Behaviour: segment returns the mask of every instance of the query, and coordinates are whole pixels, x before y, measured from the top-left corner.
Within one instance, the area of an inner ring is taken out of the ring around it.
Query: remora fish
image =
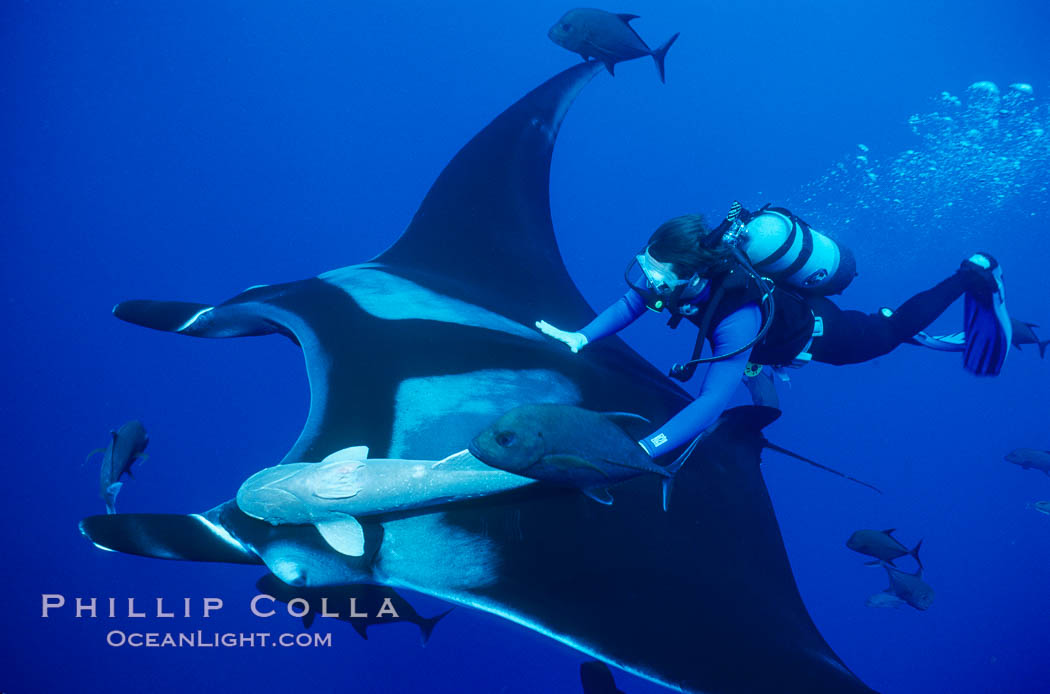
[[[309,608],[302,618],[304,627],[310,629],[317,616],[327,613],[339,615],[333,619],[349,623],[363,639],[368,640],[368,626],[405,622],[413,624],[419,628],[422,645],[427,644],[437,623],[452,611],[454,607],[430,618],[423,618],[407,600],[390,587],[364,584],[318,588],[295,587],[287,585],[270,573],[257,580],[256,587],[261,594],[269,595],[284,604],[296,599],[305,600]],[[391,608],[396,614],[388,613]]]
[[[1019,466],[1024,469],[1033,469],[1041,471],[1050,476],[1050,451],[1027,448],[1019,448],[1012,451],[1004,457],[1004,460]]]
[[[645,56],[653,56],[661,81],[665,81],[664,61],[667,52],[680,34],[676,33],[655,51],[650,49],[628,22],[639,17],[629,14],[618,14],[596,9],[573,9],[566,13],[548,32],[549,38],[556,44],[580,55],[585,60],[593,58],[603,63],[610,74],[614,74],[614,67],[616,63]]]
[[[150,441],[142,423],[135,419],[126,423],[116,430],[110,432],[111,439],[107,447],[94,450],[86,456],[88,460],[97,453],[104,453],[100,471],[100,496],[103,500],[109,514],[114,514],[116,498],[123,484],[120,480],[121,476],[126,473],[132,479],[131,467],[134,462],[147,457],[144,451]]]
[[[919,551],[922,544],[922,539],[910,550],[892,536],[895,528],[884,530],[873,530],[865,529],[854,532],[846,542],[846,546],[853,551],[873,557],[877,560],[869,563],[874,564],[884,561],[892,566],[894,560],[904,556],[912,556],[921,568],[922,563],[919,557]]]
[[[934,600],[934,591],[923,579],[923,572],[921,568],[914,574],[902,571],[882,561],[890,581],[890,585],[884,592],[894,596],[918,610],[927,610]]]
[[[1033,344],[1037,345],[1041,358],[1045,358],[1047,346],[1050,345],[1050,339],[1044,340],[1040,340],[1034,331],[1034,328],[1040,327],[1036,324],[1027,322],[1016,319],[1011,319],[1012,327],[1012,344],[1019,349],[1022,345],[1029,344]]]
[[[602,414],[574,406],[554,404],[529,404],[514,408],[499,418],[472,440],[468,449],[475,457],[488,465],[518,475],[559,485],[578,488],[586,495],[604,504],[612,504],[612,497],[605,487],[645,473],[671,478],[672,472],[654,463],[651,457],[613,421],[628,419],[648,420],[634,415]]]
[[[334,453],[318,463],[293,463],[267,468],[251,476],[239,489],[236,498],[238,507],[246,514],[272,524],[313,524],[331,548],[349,556],[362,556],[364,552],[364,531],[357,517],[407,510],[489,495],[532,484],[533,480],[489,467],[464,451],[439,461],[391,459],[368,459],[367,447],[352,447]]]
[[[770,408],[739,408],[696,447],[675,478],[676,502],[667,514],[652,511],[652,481],[642,476],[619,485],[616,504],[597,514],[591,499],[537,484],[501,495],[364,520],[367,553],[357,558],[335,553],[310,525],[270,525],[243,513],[231,499],[201,514],[119,514],[85,517],[80,528],[88,540],[106,549],[156,558],[263,565],[286,582],[314,586],[369,582],[404,587],[494,615],[677,691],[717,694],[768,694],[790,688],[810,694],[873,694],[825,642],[801,599],[759,464],[765,426],[779,414]],[[296,282],[253,288],[216,305],[177,301],[128,301],[113,310],[120,320],[185,336],[230,337],[278,333],[293,338],[304,354],[310,389],[309,416],[284,462],[317,460],[361,442],[381,457],[435,459],[452,453],[512,406],[543,401],[575,404],[597,411],[635,411],[655,422],[665,421],[692,401],[689,394],[613,335],[577,356],[549,344],[532,327],[540,315],[557,324],[587,324],[595,315],[564,268],[554,235],[548,192],[553,145],[570,103],[602,68],[594,61],[568,68],[524,96],[478,133],[442,171],[404,234],[376,259]],[[610,618],[610,606],[644,594],[675,595],[674,609],[625,609]]]

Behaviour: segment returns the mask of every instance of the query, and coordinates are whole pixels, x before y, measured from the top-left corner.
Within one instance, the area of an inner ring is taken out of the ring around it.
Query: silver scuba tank
[[[855,258],[849,250],[812,228],[789,210],[767,206],[750,215],[739,232],[739,245],[756,271],[774,280],[777,284],[789,286],[804,294],[827,295],[839,294],[850,284],[857,273]]]

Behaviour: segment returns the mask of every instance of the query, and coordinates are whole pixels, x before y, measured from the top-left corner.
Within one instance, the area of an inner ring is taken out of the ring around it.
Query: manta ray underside
[[[693,453],[677,477],[669,513],[661,511],[659,481],[640,477],[613,488],[615,504],[603,507],[581,494],[539,485],[458,504],[365,519],[365,555],[354,559],[331,551],[312,526],[270,525],[242,514],[232,501],[199,515],[125,514],[88,517],[82,532],[103,548],[161,558],[263,564],[287,583],[312,586],[370,582],[409,588],[505,617],[646,678],[690,692],[871,692],[833,653],[812,622],[797,590],[760,470],[761,428],[775,417],[775,410],[750,408],[732,413]],[[217,306],[179,302],[131,301],[115,307],[117,318],[148,327],[206,338],[285,333],[304,351],[311,392],[310,410],[303,432],[283,461],[318,461],[340,448],[367,444],[375,457],[437,459],[464,448],[472,436],[509,408],[529,402],[566,402],[601,411],[632,411],[660,423],[688,402],[687,395],[615,337],[575,355],[530,328],[539,317],[564,326],[580,326],[594,316],[564,269],[553,232],[547,192],[554,139],[570,102],[603,66],[589,62],[563,71],[507,109],[463,148],[441,174],[401,238],[372,262],[340,269],[303,281],[253,288]]]

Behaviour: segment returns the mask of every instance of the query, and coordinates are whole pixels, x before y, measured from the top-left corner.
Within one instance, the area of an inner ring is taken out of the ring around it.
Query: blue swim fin
[[[964,267],[979,273],[986,279],[988,286],[978,291],[967,289],[964,302],[964,328],[966,343],[963,354],[964,368],[978,376],[993,376],[999,374],[1010,348],[1012,340],[1012,326],[1005,304],[1005,296],[1001,268],[995,260],[986,254],[976,254],[963,263]]]

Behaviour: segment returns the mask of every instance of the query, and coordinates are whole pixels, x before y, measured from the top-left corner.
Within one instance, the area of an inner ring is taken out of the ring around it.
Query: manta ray
[[[158,558],[264,565],[284,582],[305,587],[370,583],[411,589],[503,617],[623,669],[681,691],[735,694],[790,691],[846,694],[872,692],[841,662],[818,632],[799,595],[759,466],[763,440],[761,429],[780,413],[767,407],[732,411],[694,450],[675,479],[669,511],[660,510],[660,482],[652,475],[615,485],[613,505],[603,507],[574,490],[538,484],[479,499],[364,518],[365,553],[352,557],[333,551],[312,525],[272,525],[244,514],[232,500],[200,514],[120,514],[87,517],[81,531],[101,548]],[[465,145],[441,173],[403,234],[377,258],[300,281],[252,288],[218,305],[161,301],[128,301],[113,309],[119,319],[155,329],[211,339],[279,333],[297,342],[304,355],[312,398],[305,426],[282,462],[320,461],[338,449],[361,445],[386,458],[439,459],[461,449],[494,418],[522,403],[568,403],[599,411],[631,411],[659,423],[689,403],[688,395],[616,337],[574,354],[531,329],[538,317],[563,325],[582,325],[595,316],[563,266],[555,238],[549,205],[549,173],[555,137],[571,102],[603,66],[586,62],[559,73],[508,108]]]

